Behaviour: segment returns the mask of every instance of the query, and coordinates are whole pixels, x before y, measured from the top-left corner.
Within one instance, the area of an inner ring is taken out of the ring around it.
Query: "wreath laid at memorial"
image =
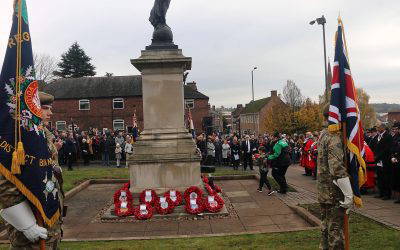
[[[162,197],[157,197],[157,199],[155,203],[155,207],[156,211],[160,214],[169,214],[173,212],[175,207],[173,202],[169,197],[161,196]]]
[[[216,213],[222,210],[224,203],[223,199],[218,195],[216,194],[217,195],[212,195],[208,196],[204,202],[204,206],[206,210],[212,213]]]
[[[153,206],[154,205],[157,198],[157,195],[155,191],[151,189],[147,189],[149,190],[143,190],[140,195],[140,202],[142,203],[149,204]]]
[[[204,184],[206,191],[207,189],[207,191],[209,195],[213,195],[216,194],[216,191],[212,189],[212,187],[207,183]]]
[[[141,220],[145,220],[150,219],[153,215],[153,207],[149,204],[140,204],[139,206],[134,209],[134,215],[136,219]]]
[[[201,198],[199,199],[192,199],[186,200],[185,209],[185,210],[188,214],[192,214],[196,215],[202,213],[204,210],[205,209],[203,199]]]
[[[196,186],[192,186],[185,190],[184,194],[184,198],[186,203],[191,199],[201,200],[203,195],[203,191],[198,187]]]
[[[210,195],[220,193],[222,190],[218,185],[214,184],[213,180],[210,184],[210,182],[209,179],[207,177],[203,176],[202,179],[205,187],[207,191]]]
[[[170,198],[170,199],[173,203],[175,207],[181,205],[182,201],[182,196],[181,192],[180,192],[176,190],[170,190],[164,193],[164,195],[165,197]]]
[[[128,189],[124,188],[120,188],[114,195],[114,209],[115,215],[120,216],[118,217],[128,216],[132,215],[134,211],[133,206],[133,198],[131,193]]]
[[[195,186],[190,186],[184,193],[185,205],[185,209],[187,213],[192,214],[198,214],[203,212],[204,210],[203,198],[202,197],[203,193],[201,189],[200,188]]]

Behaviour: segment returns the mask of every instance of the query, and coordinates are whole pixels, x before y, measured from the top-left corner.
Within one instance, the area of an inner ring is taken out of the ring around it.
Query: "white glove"
[[[47,239],[47,229],[44,228],[39,226],[36,224],[33,225],[33,226],[27,229],[23,230],[22,231],[27,239],[33,242],[36,242],[39,238],[46,239]]]
[[[349,177],[345,177],[345,178],[338,179],[333,181],[333,183],[339,187],[342,192],[344,196],[344,201],[340,201],[340,206],[344,208],[349,209],[353,204],[353,192],[350,181]]]
[[[36,242],[40,238],[47,239],[47,230],[44,228],[37,225],[36,220],[29,205],[27,201],[26,201],[8,208],[0,210],[1,217],[19,231],[23,232],[26,238],[32,242]]]

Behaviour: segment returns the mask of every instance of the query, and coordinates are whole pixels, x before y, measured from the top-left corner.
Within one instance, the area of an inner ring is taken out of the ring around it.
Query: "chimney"
[[[212,108],[213,111],[217,110],[216,109],[215,105],[213,105]]]
[[[237,104],[237,109],[239,109],[243,108],[243,105],[241,104]]]
[[[194,90],[197,91],[197,85],[195,81],[187,83],[187,87],[188,86]]]
[[[271,93],[271,97],[277,97],[278,95],[277,94],[277,90],[272,90]]]

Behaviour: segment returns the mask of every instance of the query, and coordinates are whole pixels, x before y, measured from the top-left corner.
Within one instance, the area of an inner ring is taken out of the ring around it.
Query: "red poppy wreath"
[[[203,199],[199,198],[200,199],[194,199],[184,200],[186,201],[185,208],[186,212],[190,214],[198,214],[203,212],[205,208],[203,203]]]
[[[191,199],[201,200],[202,198],[203,192],[199,187],[195,186],[190,186],[184,193],[184,197],[186,204]]]
[[[224,203],[223,199],[218,195],[209,195],[204,202],[205,209],[208,211],[212,213],[216,213],[222,210]]]
[[[114,211],[116,215],[120,217],[132,215],[133,213],[133,198],[131,192],[127,189],[122,188],[117,191],[114,195]]]
[[[142,203],[151,204],[149,205],[154,205],[157,198],[157,195],[155,191],[153,190],[143,190],[140,195],[140,202]]]
[[[156,211],[160,214],[169,214],[173,212],[175,207],[171,199],[170,198],[161,196],[162,197],[158,197],[155,203],[155,207]]]
[[[145,220],[150,219],[153,215],[153,209],[150,204],[140,204],[139,206],[134,209],[134,215],[136,219],[141,220]]]
[[[175,207],[181,205],[182,201],[182,195],[179,191],[175,190],[170,190],[164,193],[164,195],[165,197],[170,198],[173,203]]]

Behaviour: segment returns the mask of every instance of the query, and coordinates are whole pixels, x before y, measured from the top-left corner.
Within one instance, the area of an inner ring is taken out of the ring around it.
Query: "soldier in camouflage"
[[[22,195],[15,185],[10,182],[4,177],[0,175],[0,204],[2,209],[0,213],[4,220],[8,222],[7,226],[10,243],[10,249],[17,250],[33,250],[40,249],[39,244],[39,238],[46,239],[46,249],[59,249],[59,245],[62,235],[62,217],[51,227],[42,227],[37,224],[35,219],[33,216],[32,207],[28,202],[24,195]],[[58,164],[58,153],[57,146],[61,146],[53,143],[54,137],[50,131],[46,128],[44,128],[48,146],[54,162],[54,173],[57,179],[56,185],[61,192],[58,192],[61,214],[65,211],[63,205],[64,196],[62,190],[62,171]],[[41,91],[39,94],[42,110],[42,114],[43,126],[48,125],[48,123],[52,114],[51,110],[54,97]],[[21,217],[26,213],[27,217],[21,221],[16,220],[15,217]],[[26,221],[30,221],[32,225],[24,225]]]
[[[340,132],[330,132],[325,128],[321,133],[318,143],[318,180],[317,184],[318,194],[318,200],[321,208],[322,232],[322,236],[320,245],[320,249],[328,250],[335,249],[344,249],[344,234],[343,230],[344,222],[344,213],[353,205],[353,194],[348,173],[344,163],[344,154],[342,138]],[[327,119],[329,115],[329,104],[324,109],[324,117]]]

